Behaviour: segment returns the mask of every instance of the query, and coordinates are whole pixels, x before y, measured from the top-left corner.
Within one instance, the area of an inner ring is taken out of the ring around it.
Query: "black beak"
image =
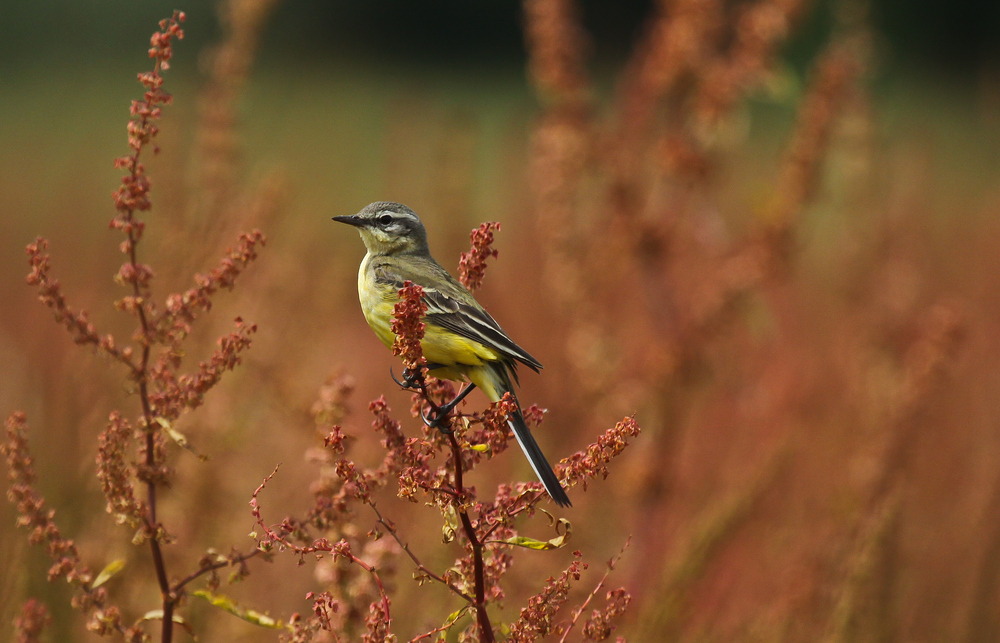
[[[366,224],[365,220],[357,215],[345,215],[339,216],[332,217],[332,220],[347,224],[356,227],[364,227]]]

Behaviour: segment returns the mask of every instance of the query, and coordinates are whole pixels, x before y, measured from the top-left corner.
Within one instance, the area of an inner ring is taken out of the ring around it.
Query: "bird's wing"
[[[537,372],[542,366],[539,362],[510,339],[495,320],[478,303],[467,289],[458,282],[433,259],[421,266],[421,272],[397,262],[381,264],[375,268],[376,280],[402,289],[405,281],[411,281],[424,289],[424,301],[428,308],[425,321],[484,345],[512,359],[523,363]],[[433,283],[428,278],[428,274],[433,275]]]

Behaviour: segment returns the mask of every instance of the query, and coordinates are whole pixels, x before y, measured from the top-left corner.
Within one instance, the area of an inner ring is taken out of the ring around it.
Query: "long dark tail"
[[[548,493],[556,504],[562,506],[571,506],[570,499],[561,485],[554,471],[527,426],[522,415],[519,411],[509,417],[508,422],[521,448],[535,473]]]
[[[571,502],[561,485],[554,471],[535,440],[526,424],[518,402],[518,410],[509,416],[508,423],[536,475],[552,499],[560,506],[571,506]],[[516,403],[517,399],[511,380],[507,365],[499,361],[486,364],[480,368],[468,369],[468,378],[481,389],[491,401],[495,402],[501,399],[505,392],[510,392]]]

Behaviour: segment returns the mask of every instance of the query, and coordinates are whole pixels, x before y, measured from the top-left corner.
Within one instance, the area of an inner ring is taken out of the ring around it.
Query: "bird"
[[[364,317],[379,339],[388,347],[392,347],[395,336],[391,328],[394,306],[399,300],[399,291],[407,281],[420,286],[427,309],[424,319],[425,331],[421,346],[430,374],[435,377],[470,383],[455,399],[443,408],[447,411],[476,386],[493,402],[497,402],[508,392],[517,403],[514,385],[517,381],[517,365],[521,364],[539,373],[542,364],[512,341],[490,314],[480,305],[469,291],[431,256],[424,224],[414,211],[402,204],[383,201],[371,203],[355,215],[334,216],[332,220],[356,227],[367,250],[358,271],[358,293]],[[533,470],[550,497],[560,506],[572,506],[569,498],[528,427],[518,402],[517,410],[508,416],[508,423]]]

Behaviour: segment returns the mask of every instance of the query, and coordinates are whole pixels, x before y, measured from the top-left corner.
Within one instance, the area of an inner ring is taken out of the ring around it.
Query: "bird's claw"
[[[419,384],[423,375],[420,370],[414,372],[404,368],[402,380],[397,379],[392,368],[390,368],[390,375],[394,382],[402,388],[408,390],[416,390],[420,388]]]
[[[420,415],[426,426],[430,428],[436,428],[444,434],[451,434],[453,431],[449,424],[442,425],[442,421],[446,419],[450,410],[446,411],[441,407],[434,414],[433,418],[429,417],[421,408]]]

